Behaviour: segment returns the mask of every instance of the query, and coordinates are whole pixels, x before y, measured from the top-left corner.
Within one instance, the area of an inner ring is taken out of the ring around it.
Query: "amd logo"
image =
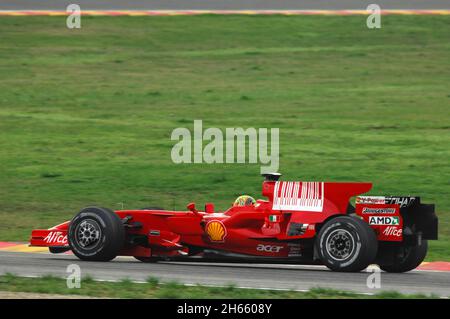
[[[369,219],[369,224],[372,225],[399,225],[399,217],[395,216],[392,217],[388,216],[370,216]]]

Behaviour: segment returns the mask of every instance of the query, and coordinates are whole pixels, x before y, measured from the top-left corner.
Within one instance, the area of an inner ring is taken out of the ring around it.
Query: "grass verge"
[[[84,278],[79,289],[75,288],[71,289],[67,288],[67,284],[65,279],[49,276],[38,278],[26,278],[15,276],[11,274],[0,275],[0,291],[44,293],[52,294],[71,295],[111,298],[168,298],[173,299],[178,298],[185,299],[206,298],[221,299],[219,298],[242,299],[318,299],[322,298],[333,299],[375,299],[393,298],[397,299],[412,298],[438,298],[432,295],[428,296],[419,294],[406,295],[390,291],[383,292],[373,295],[366,295],[349,292],[323,288],[314,288],[306,292],[271,290],[249,289],[238,288],[232,285],[225,287],[210,287],[198,285],[194,286],[187,286],[174,282],[161,284],[156,278],[150,278],[144,283],[135,283],[127,279],[117,282],[111,282],[95,281],[91,278]]]

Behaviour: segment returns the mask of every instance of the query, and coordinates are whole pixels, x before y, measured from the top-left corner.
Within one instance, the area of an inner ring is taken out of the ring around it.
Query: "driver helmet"
[[[253,197],[246,195],[241,195],[235,200],[233,206],[250,206],[255,204],[256,202],[256,201]]]

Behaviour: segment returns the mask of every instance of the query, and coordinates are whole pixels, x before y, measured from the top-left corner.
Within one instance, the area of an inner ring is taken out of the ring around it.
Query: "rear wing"
[[[420,197],[402,196],[358,196],[356,199],[356,213],[365,219],[377,233],[379,240],[396,241],[412,238],[414,239],[418,237],[425,239],[434,240],[438,240],[438,218],[435,213],[435,204],[421,204]]]
[[[420,197],[387,197],[388,200],[398,201],[400,206],[400,213],[404,221],[404,225],[410,228],[415,233],[421,233],[423,239],[438,240],[438,218],[435,213],[435,204],[422,204],[420,201]]]

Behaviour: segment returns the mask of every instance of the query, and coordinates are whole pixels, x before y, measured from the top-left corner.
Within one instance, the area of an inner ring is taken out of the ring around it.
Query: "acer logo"
[[[61,232],[50,232],[44,239],[45,242],[50,244],[55,243],[65,245],[67,244],[67,235],[65,235]]]
[[[270,252],[278,253],[284,247],[282,246],[266,245],[260,244],[258,245],[257,246],[257,251]]]

